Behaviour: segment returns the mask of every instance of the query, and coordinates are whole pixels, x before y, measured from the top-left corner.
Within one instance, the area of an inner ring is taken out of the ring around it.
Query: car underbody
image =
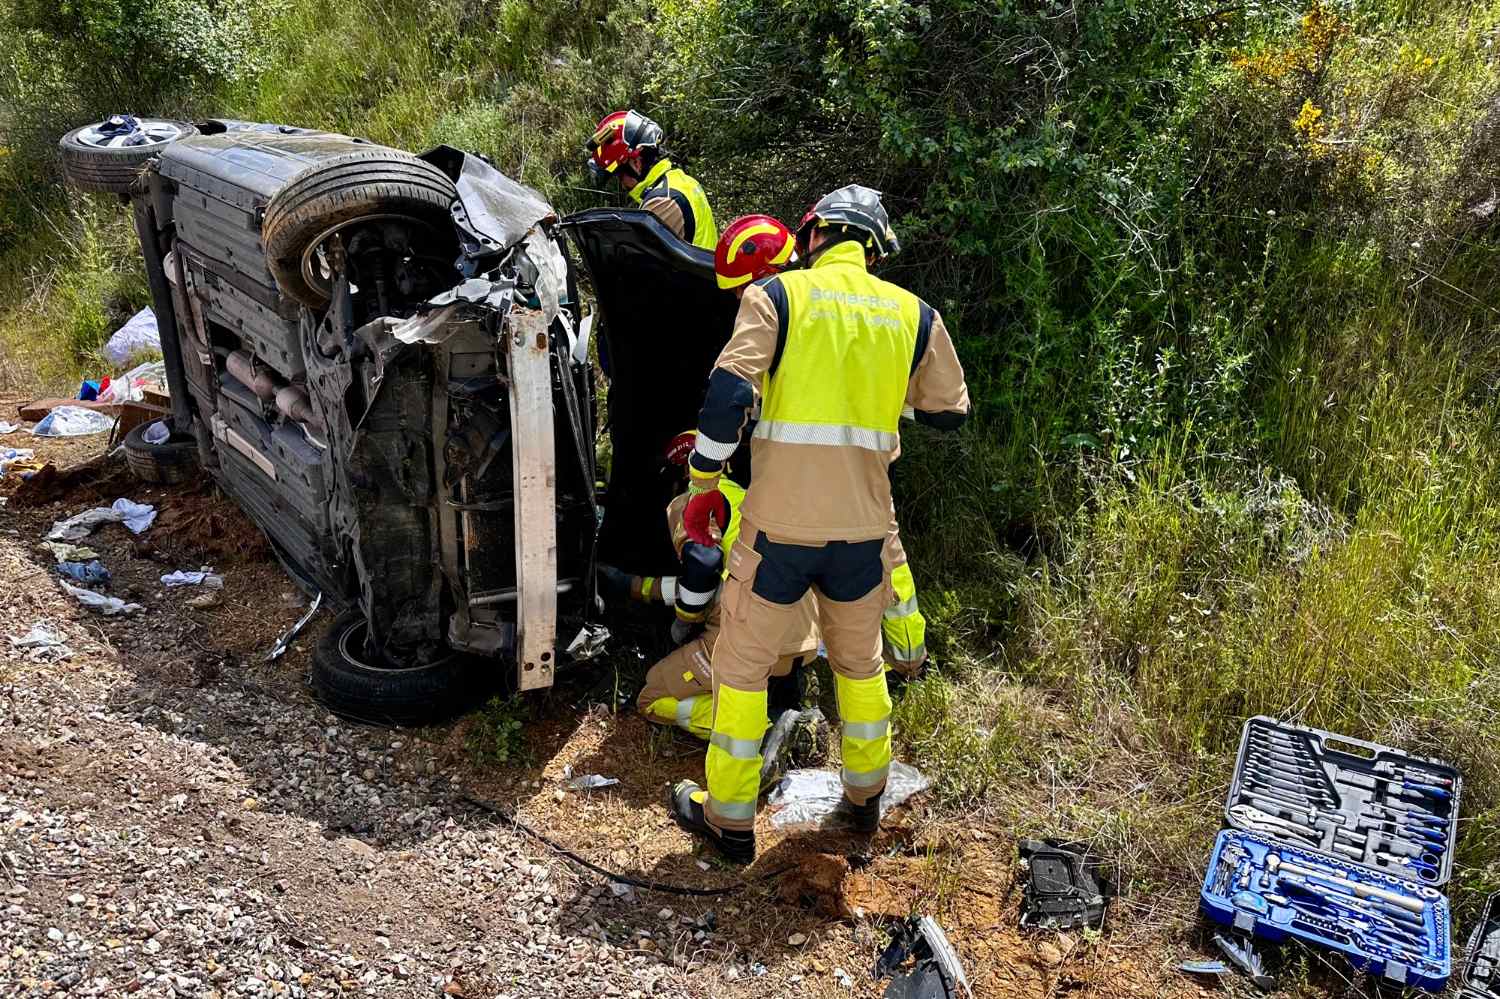
[[[672,489],[661,473],[662,447],[671,435],[694,424],[701,386],[733,319],[734,301],[714,286],[710,255],[680,242],[645,212],[600,210],[559,220],[537,192],[511,181],[482,158],[444,146],[416,156],[342,135],[256,123],[114,119],[63,138],[64,167],[78,187],[121,194],[131,203],[157,313],[172,400],[172,440],[195,442],[200,466],[265,532],[290,575],[341,612],[314,663],[314,688],[332,708],[372,720],[416,722],[450,713],[495,689],[550,686],[562,645],[596,616],[595,558],[644,572],[665,572],[672,558],[661,513]],[[611,358],[612,475],[607,492],[597,491],[594,369],[567,241],[571,236],[593,280],[603,327],[599,352]]]

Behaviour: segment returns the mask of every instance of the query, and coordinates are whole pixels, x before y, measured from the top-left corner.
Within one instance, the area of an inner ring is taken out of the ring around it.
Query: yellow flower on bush
[[[1294,129],[1305,136],[1311,138],[1322,132],[1324,126],[1319,121],[1324,113],[1322,108],[1313,103],[1311,99],[1306,99],[1293,123]]]

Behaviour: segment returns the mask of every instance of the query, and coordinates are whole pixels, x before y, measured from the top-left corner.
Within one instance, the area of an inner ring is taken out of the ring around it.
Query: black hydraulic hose
[[[739,892],[754,884],[772,880],[792,869],[790,865],[771,872],[755,881],[721,888],[703,889],[638,879],[612,872],[586,859],[521,821],[511,810],[465,793],[463,799],[479,809],[500,818],[514,827],[541,842],[554,852],[582,867],[611,881],[654,892],[692,897],[721,897]]]

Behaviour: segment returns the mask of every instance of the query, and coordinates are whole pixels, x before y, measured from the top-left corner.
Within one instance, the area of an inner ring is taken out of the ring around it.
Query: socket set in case
[[[1225,810],[1226,828],[1219,834],[1201,892],[1203,909],[1217,921],[1268,940],[1298,939],[1344,953],[1356,967],[1398,984],[1441,992],[1452,973],[1448,901],[1440,889],[1451,876],[1453,839],[1461,794],[1461,777],[1453,767],[1387,747],[1318,730],[1287,725],[1265,716],[1246,722]]]

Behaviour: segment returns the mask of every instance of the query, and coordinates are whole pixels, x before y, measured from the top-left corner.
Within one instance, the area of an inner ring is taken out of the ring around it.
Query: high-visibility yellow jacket
[[[823,249],[809,269],[789,271],[749,286],[742,300],[734,331],[711,375],[691,465],[698,477],[718,473],[739,443],[757,397],[762,405],[751,446],[754,477],[743,504],[744,517],[780,541],[875,540],[886,534],[892,512],[888,467],[900,452],[899,421],[905,406],[912,406],[918,420],[943,428],[957,428],[970,408],[962,369],[939,314],[916,296],[867,272],[863,246],[848,240]]]
[[[718,233],[706,195],[699,182],[664,158],[653,165],[642,180],[629,192],[632,199],[657,217],[682,240],[712,252],[718,240]]]

